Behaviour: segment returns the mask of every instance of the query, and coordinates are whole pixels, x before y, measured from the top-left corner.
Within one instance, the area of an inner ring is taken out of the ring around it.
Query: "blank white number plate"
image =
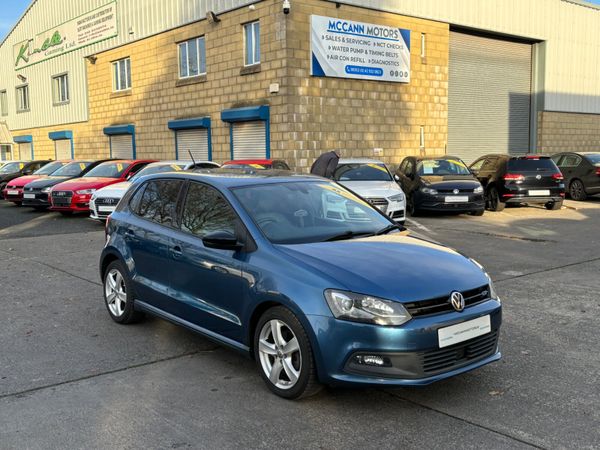
[[[18,195],[19,193],[19,191],[17,190],[7,190],[7,194],[10,195]]]
[[[548,190],[529,190],[528,192],[530,196],[548,196],[550,195],[550,191]]]
[[[469,197],[467,196],[446,196],[445,198],[445,202],[448,203],[458,203],[467,202],[469,201]]]
[[[438,329],[438,335],[439,347],[442,348],[458,343],[489,333],[491,330],[491,326],[490,315],[481,317],[451,326]]]
[[[101,212],[113,212],[115,209],[115,207],[109,206],[98,206],[98,211]]]
[[[31,199],[35,199],[35,194],[29,193],[24,193],[23,196],[24,198]]]

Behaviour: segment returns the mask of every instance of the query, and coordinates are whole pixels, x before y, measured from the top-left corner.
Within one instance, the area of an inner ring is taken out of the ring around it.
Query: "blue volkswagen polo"
[[[261,376],[272,391],[285,398],[299,398],[316,392],[322,384],[386,385],[423,385],[462,373],[500,359],[498,340],[502,308],[489,276],[478,263],[449,248],[408,235],[380,211],[340,185],[321,178],[264,171],[257,175],[238,173],[172,173],[143,177],[132,185],[106,224],[106,244],[101,256],[100,267],[106,305],[111,318],[121,324],[133,323],[147,312],[186,327],[255,358]]]

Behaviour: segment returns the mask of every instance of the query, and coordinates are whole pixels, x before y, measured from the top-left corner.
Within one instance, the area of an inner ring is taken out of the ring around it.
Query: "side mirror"
[[[479,171],[475,169],[469,169],[470,173],[475,176],[477,176]]]
[[[400,180],[400,176],[398,174],[394,174],[394,180],[397,182],[401,181]]]
[[[202,239],[203,245],[208,248],[211,248],[225,250],[234,250],[236,251],[242,248],[243,246],[233,234],[227,231],[216,231],[206,235]]]

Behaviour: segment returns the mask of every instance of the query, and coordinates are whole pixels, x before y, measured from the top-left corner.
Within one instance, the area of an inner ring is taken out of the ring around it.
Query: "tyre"
[[[560,210],[562,207],[563,203],[562,199],[561,201],[553,202],[549,202],[545,204],[545,208],[548,210]]]
[[[419,216],[420,212],[420,211],[415,205],[412,196],[408,199],[407,206],[407,210],[411,217],[415,217]]]
[[[578,201],[582,201],[586,200],[587,196],[584,185],[582,181],[577,179],[571,181],[569,188],[569,195],[573,200]]]
[[[279,306],[267,310],[260,319],[257,325],[254,338],[254,354],[260,374],[270,390],[279,396],[289,399],[297,399],[313,395],[319,391],[321,387],[317,380],[316,369],[311,345],[305,330],[295,315],[287,308]]]
[[[122,262],[117,260],[109,264],[104,275],[103,288],[105,304],[112,319],[116,322],[122,324],[130,324],[138,321],[143,317],[143,313],[134,310],[134,301],[133,286],[127,271]]]
[[[488,206],[489,210],[499,212],[504,210],[506,203],[501,201],[499,194],[496,188],[493,186],[489,188],[488,197]]]
[[[484,214],[484,209],[480,209],[482,210],[473,211],[469,213],[470,215],[475,216],[483,216]]]

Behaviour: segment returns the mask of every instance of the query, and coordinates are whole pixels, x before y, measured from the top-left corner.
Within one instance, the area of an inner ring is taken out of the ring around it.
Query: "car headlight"
[[[97,190],[95,189],[82,189],[84,190],[80,190],[76,191],[76,194],[81,195],[87,195],[92,194]]]
[[[380,325],[400,325],[409,321],[411,316],[401,303],[385,300],[376,297],[349,292],[327,289],[324,294],[327,302],[333,314],[336,318],[345,320],[370,323]]]
[[[481,269],[488,281],[490,298],[499,301],[497,302],[501,302],[501,301],[498,295],[493,282],[490,276],[486,271],[482,265],[474,259],[473,258],[469,258],[470,261],[474,263],[477,267]]]
[[[44,188],[40,191],[43,193],[50,193],[52,189],[52,187],[47,187],[45,188]]]
[[[438,193],[439,192],[435,189],[426,187],[422,187],[420,191],[426,194],[433,195],[437,195]]]
[[[389,198],[390,201],[396,202],[400,202],[404,201],[404,197],[405,198],[403,193],[399,193],[401,194],[394,195],[390,197]]]
[[[474,189],[474,193],[479,194],[484,192],[484,190],[482,186],[481,185],[479,186]]]

